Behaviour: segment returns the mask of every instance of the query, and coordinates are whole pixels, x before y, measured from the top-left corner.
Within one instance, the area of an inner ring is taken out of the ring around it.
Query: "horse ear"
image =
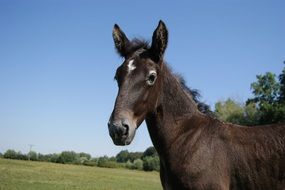
[[[117,24],[115,24],[113,29],[113,33],[112,33],[115,46],[115,47],[120,55],[124,57],[128,56],[127,55],[127,53],[126,48],[129,42],[129,41],[125,34],[124,33]]]
[[[163,58],[164,53],[166,49],[168,41],[168,32],[166,26],[163,21],[160,20],[158,25],[156,29],[153,34],[152,39],[151,52],[153,56],[155,62],[158,62],[162,60]]]

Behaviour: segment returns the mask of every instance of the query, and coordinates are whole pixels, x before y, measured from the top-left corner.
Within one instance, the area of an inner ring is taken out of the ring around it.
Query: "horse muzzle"
[[[125,145],[129,145],[132,141],[135,135],[136,128],[135,124],[134,124],[127,119],[120,119],[113,121],[111,118],[108,123],[108,125],[109,133],[115,145],[123,146]]]

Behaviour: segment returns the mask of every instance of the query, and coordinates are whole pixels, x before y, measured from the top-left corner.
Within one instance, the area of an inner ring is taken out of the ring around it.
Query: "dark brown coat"
[[[165,25],[161,20],[153,35],[151,46],[144,42],[136,40],[130,41],[117,25],[114,26],[113,35],[115,46],[120,55],[125,58],[124,62],[117,70],[115,78],[118,83],[119,90],[115,105],[108,124],[110,135],[116,145],[126,145],[131,143],[140,124],[145,120],[153,143],[160,157],[161,169],[160,173],[163,189],[184,190],[182,189],[201,190],[211,189],[220,190],[258,190],[267,189],[285,190],[285,124],[250,127],[240,126],[222,122],[206,114],[207,107],[197,100],[195,91],[191,91],[184,86],[179,78],[173,75],[163,60],[163,55],[167,45],[168,33]]]

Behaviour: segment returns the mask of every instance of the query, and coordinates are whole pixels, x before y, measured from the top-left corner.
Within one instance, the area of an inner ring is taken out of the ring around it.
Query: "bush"
[[[17,154],[17,158],[15,159],[22,160],[28,160],[28,155],[24,154],[23,154],[19,151]]]
[[[154,171],[152,170],[159,171],[160,169],[160,164],[159,157],[157,156],[152,157],[148,156],[144,158],[143,161],[143,170],[146,171]]]
[[[128,157],[129,153],[128,150],[123,150],[119,152],[116,156],[116,161],[120,163],[126,163],[128,161]]]
[[[38,161],[43,161],[50,162],[51,160],[51,158],[52,154],[48,154],[46,155],[39,153],[38,154]]]
[[[133,162],[137,159],[140,159],[143,155],[143,153],[141,152],[130,152],[128,156],[128,161],[129,159],[132,163]]]
[[[0,158],[3,158],[3,154],[1,152],[0,154]]]
[[[113,156],[111,157],[107,160],[112,161],[116,162],[117,161],[116,157]]]
[[[18,153],[15,151],[10,149],[8,150],[4,153],[4,158],[13,159],[17,159],[18,157]]]
[[[36,152],[32,151],[30,151],[27,156],[28,156],[29,159],[33,161],[37,161],[38,159],[38,154]]]
[[[122,165],[114,161],[110,161],[108,157],[106,156],[102,157],[99,157],[97,165],[98,167],[113,168],[117,168],[122,167]]]
[[[84,160],[83,165],[88,166],[97,166],[97,162],[91,161],[87,161],[89,160],[85,161]]]
[[[134,160],[133,164],[133,168],[138,170],[142,170],[143,168],[143,161],[141,159],[137,159],[135,160]]]
[[[134,160],[134,162],[131,162],[129,159],[125,166],[126,168],[134,170],[134,169],[137,170],[142,170],[143,168],[143,161],[141,159],[138,159]]]
[[[57,162],[60,163],[64,163],[62,164],[69,163],[78,163],[79,161],[78,162],[79,158],[79,154],[78,156],[74,151],[63,151],[59,156]]]
[[[126,168],[129,169],[133,169],[133,164],[129,159],[125,165]]]
[[[80,158],[81,158],[85,157],[88,161],[89,160],[91,159],[91,155],[87,153],[82,152],[78,154]]]
[[[122,167],[122,165],[114,161],[108,161],[102,166],[100,167],[111,168],[118,168]]]
[[[154,147],[150,147],[146,149],[143,153],[142,158],[149,156],[150,157],[158,156],[156,149]]]
[[[57,161],[59,161],[59,154],[53,153],[55,154],[51,154],[49,160],[50,158],[50,162],[57,163],[61,163]]]

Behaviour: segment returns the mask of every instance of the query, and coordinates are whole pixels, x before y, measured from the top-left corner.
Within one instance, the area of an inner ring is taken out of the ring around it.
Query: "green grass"
[[[0,159],[0,190],[80,190],[139,190],[143,189],[152,190],[157,190],[162,189],[158,172],[151,172],[135,171],[124,169],[111,169],[103,168],[72,165],[57,164],[42,162],[24,161],[4,159]]]

